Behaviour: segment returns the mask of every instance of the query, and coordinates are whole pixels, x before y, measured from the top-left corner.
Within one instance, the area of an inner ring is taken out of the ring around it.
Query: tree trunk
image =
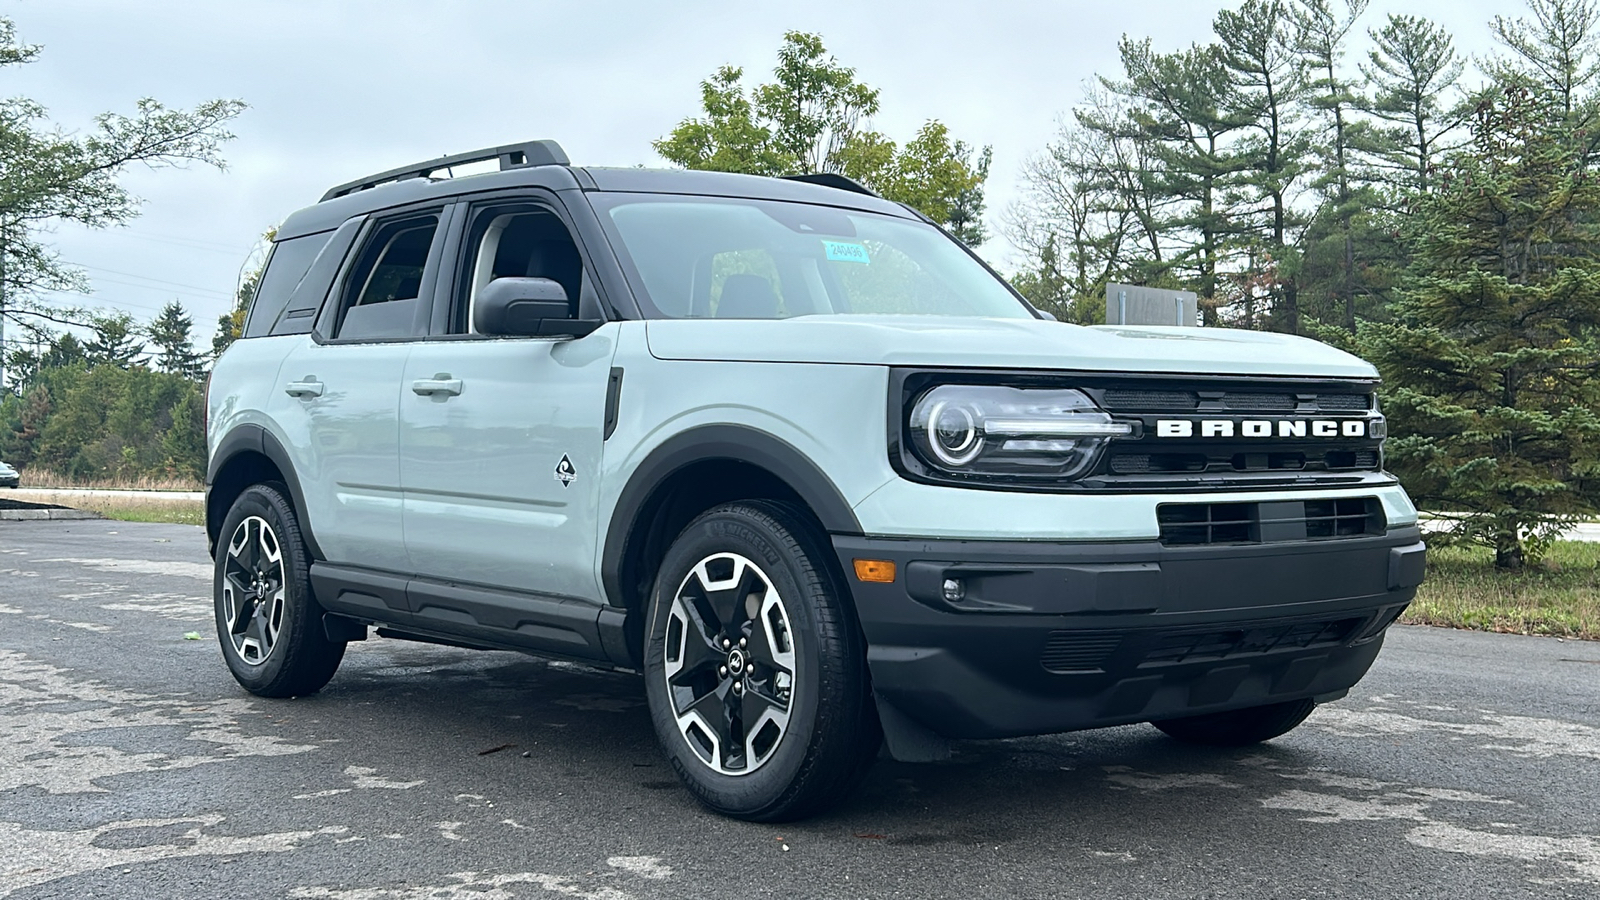
[[[1502,571],[1519,571],[1523,569],[1525,561],[1525,551],[1522,543],[1517,534],[1501,532],[1495,535],[1495,569]]]

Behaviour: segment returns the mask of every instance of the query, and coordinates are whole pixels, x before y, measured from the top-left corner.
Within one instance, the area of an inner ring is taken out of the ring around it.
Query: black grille
[[[1156,665],[1208,660],[1217,660],[1246,655],[1341,644],[1348,640],[1359,627],[1367,621],[1367,616],[1334,620],[1306,622],[1287,625],[1265,625],[1214,631],[1175,633],[1161,636],[1145,657],[1142,665]]]
[[[1296,409],[1296,398],[1294,394],[1282,393],[1230,392],[1223,395],[1222,403],[1226,408],[1234,410],[1267,410],[1290,411]]]
[[[1041,658],[1041,664],[1048,671],[1059,673],[1099,671],[1101,665],[1117,648],[1122,641],[1121,634],[1111,634],[1056,631],[1051,632]]]
[[[1341,498],[1325,500],[1235,503],[1164,504],[1157,508],[1160,542],[1172,546],[1338,539],[1383,534],[1386,525],[1381,506],[1375,498]]]
[[[1378,514],[1379,526],[1373,529],[1374,508],[1377,502],[1363,498],[1346,498],[1342,499],[1305,501],[1304,521],[1307,539],[1363,536],[1370,533],[1381,533],[1381,513]]]
[[[1101,403],[1105,408],[1114,410],[1161,411],[1185,411],[1202,409],[1202,404],[1215,409],[1249,411],[1308,412],[1317,410],[1342,412],[1365,411],[1371,408],[1371,395],[1362,393],[1305,393],[1281,391],[1248,391],[1200,392],[1192,390],[1177,390],[1110,388],[1102,392]]]
[[[1195,545],[1252,542],[1252,533],[1256,531],[1257,517],[1256,504],[1242,503],[1226,504],[1202,504],[1162,505],[1157,508],[1161,542],[1170,545]]]
[[[1370,409],[1370,396],[1365,394],[1320,394],[1317,398],[1317,402],[1320,409],[1330,411],[1365,411]]]
[[[1191,410],[1198,407],[1198,395],[1191,391],[1178,391],[1119,389],[1108,389],[1103,393],[1102,402],[1108,408],[1116,409]]]

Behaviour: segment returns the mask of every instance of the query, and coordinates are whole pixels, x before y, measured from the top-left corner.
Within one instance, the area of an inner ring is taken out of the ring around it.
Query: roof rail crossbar
[[[879,194],[856,181],[839,173],[822,172],[780,176],[785,180],[790,180],[843,190],[874,197],[881,198]]]
[[[439,170],[498,158],[501,170],[531,166],[554,165],[570,165],[569,159],[559,144],[552,140],[536,140],[446,156],[385,171],[333,187],[324,194],[319,202],[328,200],[375,187],[381,184],[416,178],[425,178]]]

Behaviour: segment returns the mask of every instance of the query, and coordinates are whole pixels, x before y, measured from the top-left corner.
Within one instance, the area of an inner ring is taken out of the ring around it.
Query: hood
[[[1183,328],[1172,326],[1079,326],[1043,320],[971,318],[929,316],[826,315],[774,320],[658,319],[647,322],[648,345],[657,358],[677,360],[862,364],[893,366],[1032,369],[1377,379],[1376,369],[1355,356],[1311,339],[1273,333],[1214,328]]]

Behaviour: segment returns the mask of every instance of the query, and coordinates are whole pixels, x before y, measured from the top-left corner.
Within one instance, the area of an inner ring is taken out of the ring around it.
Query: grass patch
[[[1543,561],[1521,573],[1499,573],[1494,570],[1492,552],[1484,547],[1445,547],[1428,549],[1428,575],[1402,622],[1508,633],[1544,635],[1600,640],[1600,543],[1557,541]]]
[[[170,476],[146,476],[130,479],[79,479],[66,477],[44,467],[30,466],[19,470],[23,488],[48,488],[171,491],[200,491],[205,488],[201,482],[189,478]]]
[[[119,521],[203,525],[205,521],[204,504],[199,501],[152,500],[114,498],[108,499],[74,498],[71,505],[75,508],[95,511],[108,518]]]

